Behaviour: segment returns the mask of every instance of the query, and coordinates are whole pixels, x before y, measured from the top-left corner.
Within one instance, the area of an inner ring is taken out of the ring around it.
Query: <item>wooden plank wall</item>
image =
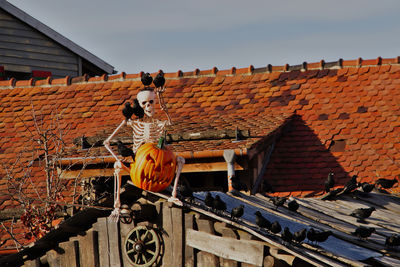
[[[10,71],[30,73],[34,70],[38,70],[51,71],[54,78],[64,77],[68,75],[72,77],[79,76],[78,61],[79,56],[73,53],[33,28],[1,9],[0,10],[0,65],[4,66],[6,71]]]
[[[265,242],[259,240],[251,234],[241,229],[236,228],[224,222],[219,221],[212,217],[189,210],[183,209],[165,201],[158,201],[154,204],[158,214],[157,218],[133,222],[129,224],[115,223],[109,222],[107,218],[99,218],[91,229],[58,245],[57,249],[48,251],[40,260],[42,264],[47,264],[51,267],[74,267],[83,266],[88,267],[131,266],[123,251],[126,237],[133,228],[142,225],[152,228],[159,234],[162,247],[159,258],[153,266],[182,266],[213,267],[222,266],[226,267],[283,266],[311,266],[292,255],[288,254]],[[32,261],[26,261],[24,266],[39,266],[39,259]],[[142,209],[148,208],[149,204],[141,205]]]

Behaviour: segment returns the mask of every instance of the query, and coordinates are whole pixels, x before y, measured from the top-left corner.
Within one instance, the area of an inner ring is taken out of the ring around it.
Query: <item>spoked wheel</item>
[[[157,259],[160,253],[160,241],[158,235],[155,230],[148,227],[142,226],[138,226],[131,230],[127,236],[125,243],[125,252],[128,258],[133,265],[134,266],[147,267],[152,265]]]

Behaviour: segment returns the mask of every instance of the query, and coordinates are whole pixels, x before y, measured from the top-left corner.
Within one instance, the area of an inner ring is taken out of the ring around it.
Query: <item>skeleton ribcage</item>
[[[152,122],[142,122],[138,120],[132,121],[131,120],[127,123],[132,127],[133,131],[133,148],[132,148],[135,153],[140,146],[145,143],[154,143],[158,142],[158,140],[162,135],[166,125],[167,121],[163,121],[155,120]]]

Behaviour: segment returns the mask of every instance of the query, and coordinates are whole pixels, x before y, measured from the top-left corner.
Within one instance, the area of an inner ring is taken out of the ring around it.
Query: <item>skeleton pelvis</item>
[[[140,146],[136,153],[135,162],[131,164],[130,174],[133,184],[139,188],[155,192],[161,191],[168,187],[172,181],[175,175],[176,163],[176,158],[173,152],[165,147],[161,149],[154,143],[147,143]]]

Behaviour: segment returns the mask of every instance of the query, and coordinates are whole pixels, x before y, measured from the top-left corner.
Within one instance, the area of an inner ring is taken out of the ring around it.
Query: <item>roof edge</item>
[[[383,58],[379,57],[375,59],[369,59],[365,60],[361,58],[349,60],[338,59],[337,61],[329,62],[322,61],[309,63],[305,62],[297,65],[291,65],[287,64],[280,66],[274,66],[269,64],[265,67],[254,68],[253,64],[248,67],[238,69],[234,67],[224,70],[219,70],[215,67],[208,70],[203,70],[195,69],[194,71],[184,72],[178,70],[177,72],[165,73],[161,70],[150,74],[154,76],[159,73],[164,73],[166,80],[177,80],[185,78],[217,77],[248,76],[255,74],[284,73],[295,71],[320,71],[355,68],[357,69],[373,67],[392,66],[400,66],[400,56],[392,58]],[[139,81],[144,72],[133,74],[128,74],[122,72],[115,75],[110,75],[105,74],[93,77],[83,76],[54,79],[41,80],[37,81],[17,81],[13,79],[4,81],[0,81],[0,89],[26,88],[38,86],[45,87],[50,87],[53,85],[65,85],[87,83],[102,83],[108,81]],[[0,0],[1,3],[5,0]]]

